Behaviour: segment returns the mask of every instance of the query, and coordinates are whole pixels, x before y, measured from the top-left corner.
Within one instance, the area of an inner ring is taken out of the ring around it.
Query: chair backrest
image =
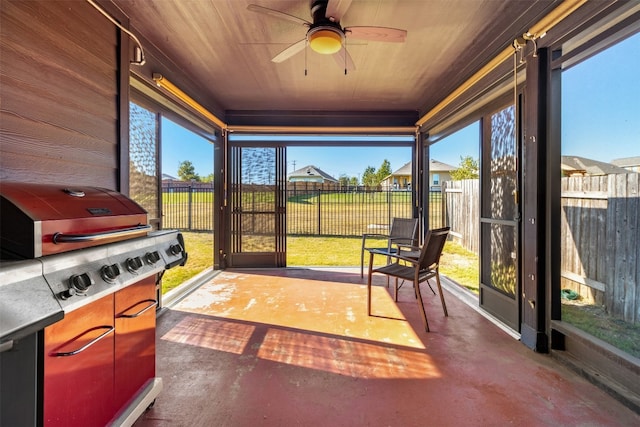
[[[421,251],[419,267],[422,270],[428,269],[435,265],[438,266],[440,258],[450,230],[450,227],[443,227],[445,228],[434,229],[428,231]]]
[[[412,244],[416,244],[418,231],[418,219],[412,218],[392,218],[391,227],[389,237],[394,240],[394,243]]]

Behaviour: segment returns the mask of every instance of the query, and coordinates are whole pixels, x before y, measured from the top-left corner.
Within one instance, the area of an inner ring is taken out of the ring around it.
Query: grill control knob
[[[93,280],[87,273],[76,275],[72,275],[69,280],[70,287],[69,291],[73,290],[75,294],[84,295],[88,289],[92,285],[96,283]],[[73,294],[68,295],[72,296]]]
[[[117,264],[113,264],[111,265],[104,265],[101,270],[101,276],[105,281],[109,283],[113,283],[118,276],[120,275],[120,270]]]
[[[138,271],[143,265],[143,263],[140,257],[136,257],[132,258],[127,258],[126,262],[126,266],[128,270],[132,273],[137,273],[137,269]]]
[[[180,255],[183,251],[183,249],[181,245],[179,244],[172,244],[169,249],[171,254],[174,255]]]
[[[158,252],[156,251],[152,251],[154,252],[150,252],[146,253],[145,257],[148,264],[152,265],[156,263],[160,260],[160,256]]]

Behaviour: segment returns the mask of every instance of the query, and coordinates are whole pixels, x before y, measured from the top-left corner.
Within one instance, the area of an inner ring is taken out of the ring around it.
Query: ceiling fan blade
[[[309,26],[311,25],[311,23],[303,19],[280,11],[268,8],[253,4],[247,5],[247,9],[251,11],[266,14],[278,18],[284,19],[294,23]]]
[[[339,51],[332,55],[337,64],[342,68],[348,71],[355,71],[355,64],[352,59],[350,55],[344,46]]]
[[[351,4],[352,0],[329,0],[326,9],[325,17],[331,19],[332,17],[335,22],[339,22]]]
[[[283,62],[296,54],[301,51],[306,47],[307,40],[305,38],[291,45],[274,57],[271,61],[277,63]]]
[[[399,29],[383,27],[367,26],[357,26],[355,27],[349,27],[344,29],[348,38],[352,38],[371,41],[396,42],[405,42],[408,31]]]

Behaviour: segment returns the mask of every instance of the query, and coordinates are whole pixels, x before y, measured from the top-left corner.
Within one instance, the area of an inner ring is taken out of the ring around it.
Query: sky
[[[579,156],[607,162],[617,158],[640,156],[640,79],[637,74],[640,69],[640,33],[563,72],[562,85],[562,154]],[[308,165],[316,166],[336,179],[343,175],[360,178],[367,167],[372,166],[377,169],[385,159],[390,161],[392,171],[396,170],[411,160],[411,148],[404,147],[288,147],[287,152],[287,173]],[[164,118],[162,133],[162,172],[177,178],[177,170],[182,161],[188,160],[193,163],[196,173],[203,177],[213,173],[213,147],[210,142]],[[459,166],[461,157],[470,156],[479,159],[479,130],[477,122],[430,146],[430,158],[454,166]]]

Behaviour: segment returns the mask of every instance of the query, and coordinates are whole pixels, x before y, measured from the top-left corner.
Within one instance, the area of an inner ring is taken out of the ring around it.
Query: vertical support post
[[[522,291],[521,296],[521,342],[537,352],[547,352],[549,346],[546,331],[545,274],[547,257],[545,255],[545,215],[546,203],[542,195],[546,193],[545,184],[548,174],[546,168],[546,160],[548,140],[547,131],[549,92],[550,61],[548,48],[538,49],[538,57],[528,56],[527,61],[527,84],[524,104],[524,130],[521,134],[523,139],[522,145],[523,149],[522,163],[523,173],[523,207],[521,273]]]

